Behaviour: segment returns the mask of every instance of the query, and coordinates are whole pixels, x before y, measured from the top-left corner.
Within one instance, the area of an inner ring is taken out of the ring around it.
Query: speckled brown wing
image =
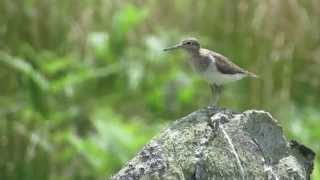
[[[222,55],[211,51],[210,54],[212,56],[215,58],[216,66],[219,71],[224,74],[247,74],[247,71],[241,68],[227,59],[226,57]]]

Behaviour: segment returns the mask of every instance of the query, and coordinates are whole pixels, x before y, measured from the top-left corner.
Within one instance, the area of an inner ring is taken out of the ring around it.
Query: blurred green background
[[[194,36],[200,39],[204,46],[226,55],[237,64],[261,76],[258,80],[247,79],[228,85],[220,102],[222,106],[238,111],[243,111],[251,108],[266,110],[279,120],[287,136],[296,139],[320,153],[320,0],[314,0],[245,0],[205,0],[201,1],[193,0],[137,0],[133,1],[107,0],[71,0],[65,1],[43,0],[0,0],[0,172],[0,180],[13,179],[62,179],[104,179],[114,173],[147,142],[170,122],[191,112],[207,105],[210,94],[208,86],[196,76],[186,62],[184,53],[178,52],[167,54],[162,52],[162,48],[175,43],[188,36]],[[314,179],[320,179],[320,159],[318,156],[313,174]]]

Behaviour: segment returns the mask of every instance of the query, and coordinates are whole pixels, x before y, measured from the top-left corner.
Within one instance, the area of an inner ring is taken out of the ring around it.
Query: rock
[[[214,107],[209,107],[194,112],[187,116],[176,121],[151,140],[142,150],[119,171],[112,179],[117,180],[147,180],[151,179],[180,180],[232,179],[268,179],[272,180],[283,179],[309,179],[313,169],[313,162],[315,155],[313,151],[295,141],[289,142],[283,135],[282,129],[274,118],[268,112],[253,110],[249,110],[242,113],[236,113],[226,109],[221,109]]]

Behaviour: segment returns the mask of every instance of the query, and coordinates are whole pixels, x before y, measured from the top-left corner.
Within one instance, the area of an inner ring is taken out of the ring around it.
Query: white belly
[[[214,84],[221,85],[231,82],[236,81],[241,79],[246,76],[243,74],[232,74],[234,75],[228,74],[223,74],[219,72],[216,68],[216,67],[213,62],[206,71],[202,72],[198,72],[202,78],[210,84]]]

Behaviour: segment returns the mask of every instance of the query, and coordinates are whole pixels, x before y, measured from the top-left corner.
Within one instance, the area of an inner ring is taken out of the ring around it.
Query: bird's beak
[[[177,49],[181,47],[183,45],[180,44],[175,45],[164,49],[162,50],[166,51],[169,51]]]

